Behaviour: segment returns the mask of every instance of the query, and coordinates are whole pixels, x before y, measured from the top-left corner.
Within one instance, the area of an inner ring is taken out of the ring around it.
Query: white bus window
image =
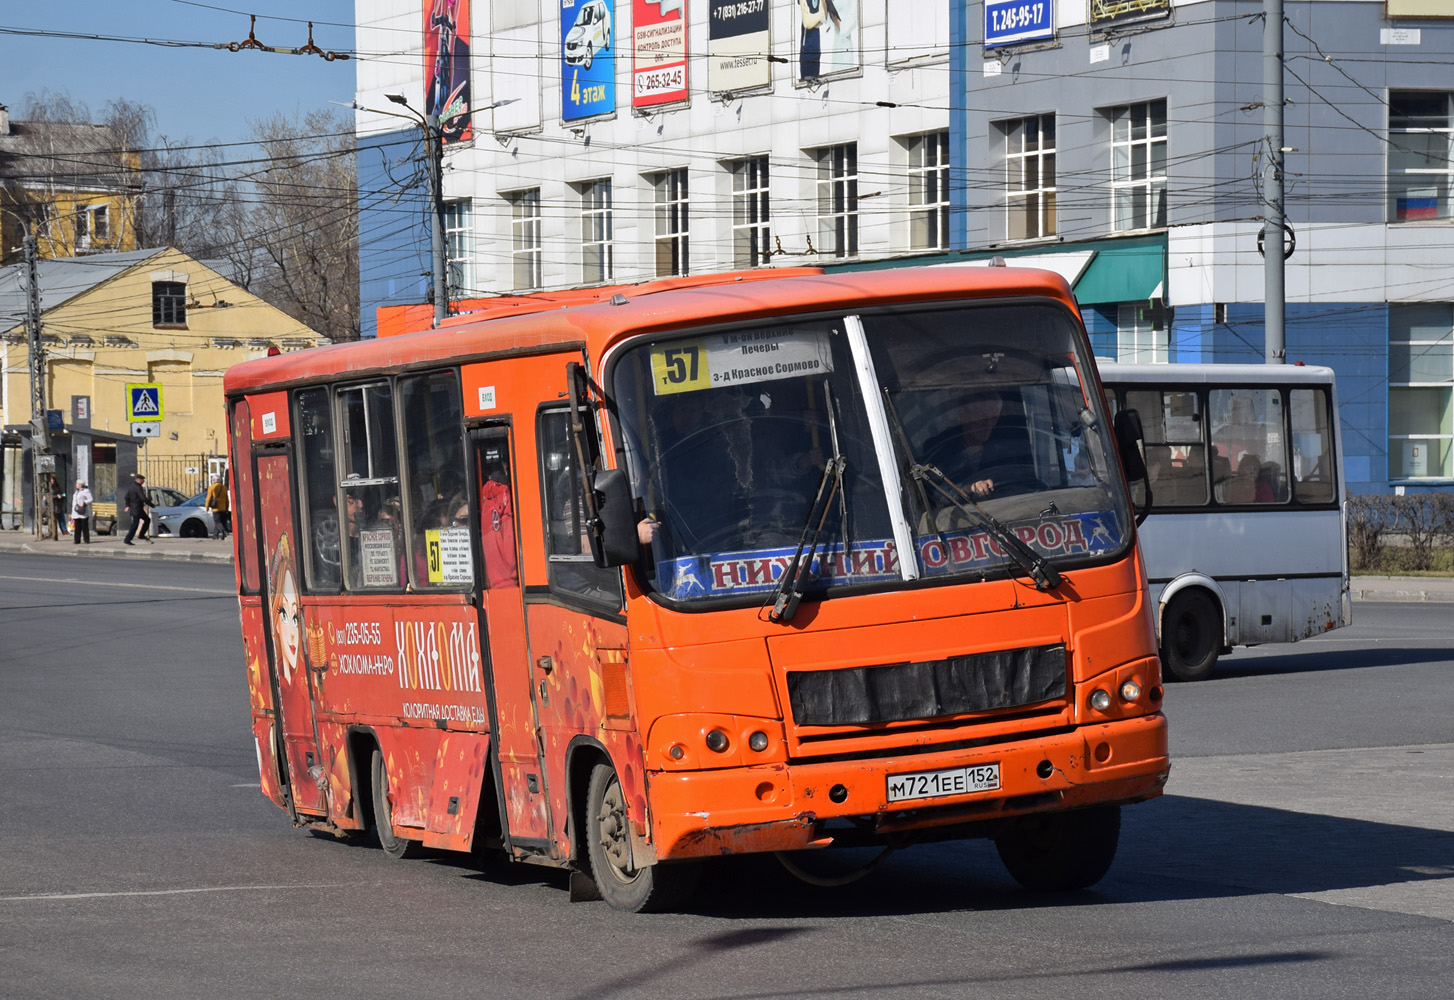
[[[1333,464],[1331,417],[1327,391],[1320,389],[1295,389],[1290,392],[1290,411],[1293,452],[1293,489],[1295,499],[1301,503],[1317,504],[1333,502],[1336,497],[1336,481]]]
[[[1286,503],[1289,498],[1289,466],[1281,390],[1276,389],[1242,388],[1210,391],[1209,410],[1218,502],[1230,504]]]
[[[1148,472],[1151,483],[1153,506],[1158,507],[1202,506],[1209,502],[1205,443],[1203,437],[1200,397],[1195,391],[1157,390],[1134,390],[1126,392],[1126,407],[1137,411],[1142,423]]]

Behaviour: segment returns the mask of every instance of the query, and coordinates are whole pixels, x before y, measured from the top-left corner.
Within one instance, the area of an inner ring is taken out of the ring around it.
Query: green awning
[[[1164,246],[1133,246],[1100,249],[1074,286],[1074,294],[1081,305],[1140,301],[1148,301],[1156,294],[1164,279]]]

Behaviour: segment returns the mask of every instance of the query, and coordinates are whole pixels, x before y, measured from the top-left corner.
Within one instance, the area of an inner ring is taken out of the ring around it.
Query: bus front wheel
[[[395,835],[393,828],[391,807],[389,797],[389,780],[382,751],[375,747],[372,756],[371,770],[372,776],[372,800],[375,828],[379,844],[385,855],[393,859],[405,858],[409,853],[415,842]]]
[[[1179,681],[1193,681],[1205,679],[1214,669],[1221,649],[1223,636],[1220,626],[1220,616],[1215,602],[1204,590],[1190,589],[1176,594],[1168,604],[1163,618],[1161,657],[1165,672]]]
[[[1086,888],[1098,882],[1110,868],[1117,850],[1120,826],[1120,806],[1110,805],[1029,816],[1017,823],[995,840],[997,850],[1010,875],[1022,886],[1033,891],[1066,891]]]
[[[658,864],[638,869],[632,866],[628,820],[623,793],[614,768],[598,763],[591,772],[587,794],[586,831],[588,856],[594,880],[603,900],[613,908],[628,912],[660,912],[672,908],[690,896],[700,875],[696,864]]]

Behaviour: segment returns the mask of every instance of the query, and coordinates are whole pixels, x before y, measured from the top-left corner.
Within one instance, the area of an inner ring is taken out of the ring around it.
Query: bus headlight
[[[1127,702],[1134,702],[1138,700],[1141,695],[1141,688],[1138,682],[1133,679],[1128,679],[1121,685],[1120,692],[1121,698]]]
[[[1111,698],[1108,692],[1100,688],[1096,688],[1091,694],[1089,698],[1089,703],[1091,707],[1097,711],[1104,712],[1108,710],[1111,704]]]

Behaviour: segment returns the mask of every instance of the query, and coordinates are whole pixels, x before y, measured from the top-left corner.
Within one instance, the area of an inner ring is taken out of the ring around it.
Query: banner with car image
[[[633,29],[632,106],[639,108],[681,102],[688,100],[688,89],[686,0],[632,0]]]
[[[567,122],[615,112],[614,65],[615,43],[615,20],[614,0],[560,0],[562,119]]]

